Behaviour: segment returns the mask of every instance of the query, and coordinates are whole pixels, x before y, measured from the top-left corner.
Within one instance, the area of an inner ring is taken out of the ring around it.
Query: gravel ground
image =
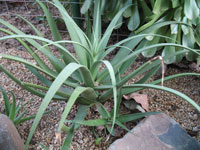
[[[141,93],[147,94],[149,99],[150,105],[150,111],[160,111],[164,112],[177,121],[184,128],[200,142],[200,134],[199,130],[200,128],[199,115],[193,107],[178,97],[168,93],[154,90],[143,90]],[[65,106],[65,102],[51,102],[48,109],[56,109],[56,110],[43,117],[37,129],[31,142],[30,149],[34,150],[38,149],[42,149],[38,142],[49,147],[52,149],[60,149],[60,145],[56,143],[55,136],[56,127]],[[110,138],[110,140],[106,142],[105,141],[107,135],[97,130],[99,136],[102,136],[104,140],[99,145],[95,145],[95,138],[92,132],[91,128],[86,127],[82,126],[75,134],[72,142],[71,149],[74,150],[105,150],[115,138]],[[41,103],[42,99],[37,97],[22,89],[11,80],[2,72],[0,70],[0,85],[3,86],[6,91],[11,91],[15,93],[17,97],[17,99],[22,101],[23,103],[32,99],[34,100],[23,109],[27,111],[27,115],[36,113]],[[200,78],[188,76],[179,78],[169,81],[165,82],[165,86],[173,88],[180,91],[184,93],[190,97],[194,100],[200,105]],[[41,84],[30,72],[26,70],[25,66],[19,63],[18,63],[2,59],[1,58],[0,63],[10,70],[15,76],[23,81],[28,81],[37,84]],[[21,57],[33,63],[35,62],[28,53],[14,40],[2,41],[0,47],[0,53],[4,53],[12,55],[16,55]],[[3,19],[13,24],[21,29],[28,34],[32,34],[32,30],[19,19],[15,17],[6,16],[0,16]],[[27,137],[32,124],[33,120],[24,123],[18,126],[17,128],[23,140],[25,141]],[[46,25],[34,18],[29,17],[27,19],[37,26],[37,27],[45,37],[50,37],[49,32]],[[196,70],[190,68],[192,67],[184,67],[176,68],[172,66],[167,69],[166,76],[177,73],[186,72],[199,72]],[[67,119],[73,119],[77,110],[78,106],[74,106],[69,115]],[[92,109],[88,112],[87,117],[90,118],[97,116],[97,115],[94,109]],[[22,8],[14,7],[13,13],[17,10],[27,13],[21,5]],[[3,103],[2,97],[0,97],[0,112],[4,111],[4,107],[1,107]],[[135,65],[136,67],[144,62],[143,60],[139,60]],[[1,9],[1,2],[0,4],[0,13],[2,13],[3,9]],[[68,39],[68,35],[64,34],[65,39]],[[0,32],[0,37],[4,35]],[[46,59],[40,54],[44,60]],[[130,71],[134,68],[132,68],[128,71]],[[134,80],[130,81],[134,83]],[[193,132],[197,130],[199,132]]]

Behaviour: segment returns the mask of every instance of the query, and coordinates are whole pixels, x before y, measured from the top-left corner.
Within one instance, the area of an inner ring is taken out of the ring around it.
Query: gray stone
[[[166,115],[162,113],[161,114],[153,115],[146,118],[139,124],[128,133],[121,139],[115,141],[109,148],[109,150],[200,150],[200,143],[190,136],[187,133],[182,127],[172,119]]]
[[[24,145],[22,139],[20,137],[19,132],[18,134],[17,130],[12,122],[6,115],[0,114],[0,150],[24,150]]]

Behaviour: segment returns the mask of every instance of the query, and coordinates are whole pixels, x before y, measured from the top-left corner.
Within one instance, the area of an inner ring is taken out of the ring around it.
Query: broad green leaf
[[[199,8],[198,8],[195,0],[185,0],[184,5],[184,13],[187,18],[191,20],[192,20],[198,17],[199,15]]]
[[[123,13],[123,17],[128,18],[132,15],[132,8],[130,7],[126,9]],[[131,5],[132,4],[132,0],[126,0],[125,4],[123,5],[126,6]]]
[[[171,46],[167,46],[169,47],[164,47],[163,51],[162,52],[162,56],[164,60],[165,63],[168,64],[174,63],[176,60],[176,54],[175,56],[176,52],[176,48]],[[175,41],[177,36],[175,35],[177,34],[172,35],[171,33],[171,38],[175,40],[165,40],[169,43],[174,43],[174,41]],[[170,33],[169,34],[170,36]]]
[[[200,10],[200,0],[196,0],[197,5]]]
[[[182,7],[179,7],[179,9],[178,7],[174,13],[174,20],[179,21],[181,21],[182,13]]]
[[[155,3],[154,7],[153,8],[153,13],[158,14],[169,9],[170,7],[170,0],[165,0],[165,2],[162,1],[164,0],[156,0]]]
[[[185,35],[189,33],[189,28],[187,26],[183,25],[181,25],[182,30],[184,34]],[[186,16],[185,18],[184,16],[182,21],[185,23],[188,23],[187,20]]]
[[[180,6],[180,0],[171,0],[172,4],[172,8],[176,8],[176,7]]]
[[[194,48],[195,39],[193,31],[190,29],[189,28],[189,33],[185,35],[183,35],[182,42],[183,45],[189,47]],[[186,56],[187,60],[192,61],[194,61],[195,60],[197,56],[194,52],[188,51],[188,53],[186,53]]]
[[[138,27],[140,23],[140,17],[138,9],[138,4],[136,0],[135,6],[134,4],[132,7],[132,14],[129,20],[128,24],[128,28],[130,31],[134,31],[137,27],[138,29]]]
[[[143,52],[142,55],[146,57],[150,57],[154,56],[157,50],[157,48],[153,48],[148,50]],[[159,43],[160,38],[158,37],[154,37],[152,41],[148,41],[147,39],[145,46],[144,44],[144,47],[148,47],[149,45],[153,45],[157,43]]]
[[[81,8],[81,13],[84,14],[86,13],[91,6],[92,2],[92,0],[85,0]]]

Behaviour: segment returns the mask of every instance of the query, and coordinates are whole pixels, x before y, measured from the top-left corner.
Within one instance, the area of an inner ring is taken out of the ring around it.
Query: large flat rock
[[[200,143],[198,142],[193,138],[189,135],[187,133],[180,125],[171,118],[165,114],[161,113],[156,115],[149,116],[142,121],[134,128],[121,139],[115,141],[109,148],[109,150],[200,150]]]
[[[23,142],[18,133],[17,130],[12,122],[6,115],[0,114],[0,150],[24,150],[24,146]]]

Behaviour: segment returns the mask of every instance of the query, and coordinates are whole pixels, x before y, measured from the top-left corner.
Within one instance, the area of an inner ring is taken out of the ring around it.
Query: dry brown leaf
[[[127,100],[134,99],[137,103],[141,104],[142,108],[143,108],[147,111],[149,111],[149,107],[148,98],[146,94],[133,93],[127,96],[125,94],[123,97]]]

